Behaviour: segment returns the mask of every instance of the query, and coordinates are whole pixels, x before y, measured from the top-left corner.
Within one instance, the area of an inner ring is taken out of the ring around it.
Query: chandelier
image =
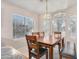
[[[51,16],[48,11],[48,0],[45,0],[45,10],[44,15],[44,19],[50,19],[51,17]]]

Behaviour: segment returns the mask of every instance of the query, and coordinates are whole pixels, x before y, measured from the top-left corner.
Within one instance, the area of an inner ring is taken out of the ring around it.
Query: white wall
[[[2,31],[1,35],[3,35],[0,37],[4,38],[13,39],[13,29],[12,16],[14,13],[25,16],[29,16],[33,18],[34,22],[34,29],[33,27],[34,31],[38,31],[38,14],[31,12],[18,6],[11,4],[7,2],[2,2],[2,20],[1,18],[2,22],[2,28],[0,29],[2,29],[1,33]]]
[[[5,1],[2,1],[1,12],[2,12],[1,15],[2,19],[1,17],[1,38],[4,42],[2,43],[8,45],[6,46],[11,46],[15,48],[16,49],[20,50],[24,55],[25,53],[28,58],[28,54],[27,50],[28,52],[27,48],[28,50],[27,44],[25,38],[20,38],[20,40],[14,40],[13,35],[13,29],[12,16],[14,13],[25,16],[29,16],[33,18],[34,22],[34,26],[33,29],[34,31],[38,31],[38,14],[35,13],[22,8],[18,6],[17,6]],[[22,48],[25,47],[22,51],[20,49]],[[23,52],[24,50],[25,52],[26,53]]]

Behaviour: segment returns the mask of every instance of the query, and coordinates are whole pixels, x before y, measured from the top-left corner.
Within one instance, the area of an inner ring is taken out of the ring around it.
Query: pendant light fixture
[[[45,0],[45,8],[44,19],[50,19],[51,16],[50,15],[48,11],[48,0]]]

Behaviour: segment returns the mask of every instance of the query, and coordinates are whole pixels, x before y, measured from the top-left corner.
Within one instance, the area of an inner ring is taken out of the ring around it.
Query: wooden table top
[[[46,36],[43,38],[41,38],[37,40],[38,42],[49,45],[53,45],[57,43],[61,40],[63,39],[56,39],[52,36]],[[62,38],[63,38],[63,37],[62,36]]]

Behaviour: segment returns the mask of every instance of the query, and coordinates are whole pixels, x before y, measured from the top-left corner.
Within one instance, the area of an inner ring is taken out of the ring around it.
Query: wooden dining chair
[[[54,32],[54,39],[58,39],[56,40],[61,39],[61,32]],[[57,44],[59,48],[59,52],[61,49],[62,45],[62,41],[61,41]]]
[[[35,57],[37,59],[41,59],[39,58],[46,54],[46,59],[48,59],[48,50],[45,48],[40,48],[40,45],[37,41],[37,37],[35,36],[29,35],[25,35],[28,45],[29,53],[29,59],[31,59],[31,57]]]
[[[61,42],[57,43],[59,52],[60,59],[62,59],[61,54],[61,52],[64,48],[64,38],[62,38],[63,39],[59,41]],[[54,39],[58,39],[56,40],[61,39],[61,33],[62,32],[54,32]]]
[[[33,32],[32,34],[33,36],[37,36],[37,39],[43,39],[45,35],[45,33],[43,32]],[[42,45],[40,45],[40,49],[42,47],[48,48],[46,46]]]

